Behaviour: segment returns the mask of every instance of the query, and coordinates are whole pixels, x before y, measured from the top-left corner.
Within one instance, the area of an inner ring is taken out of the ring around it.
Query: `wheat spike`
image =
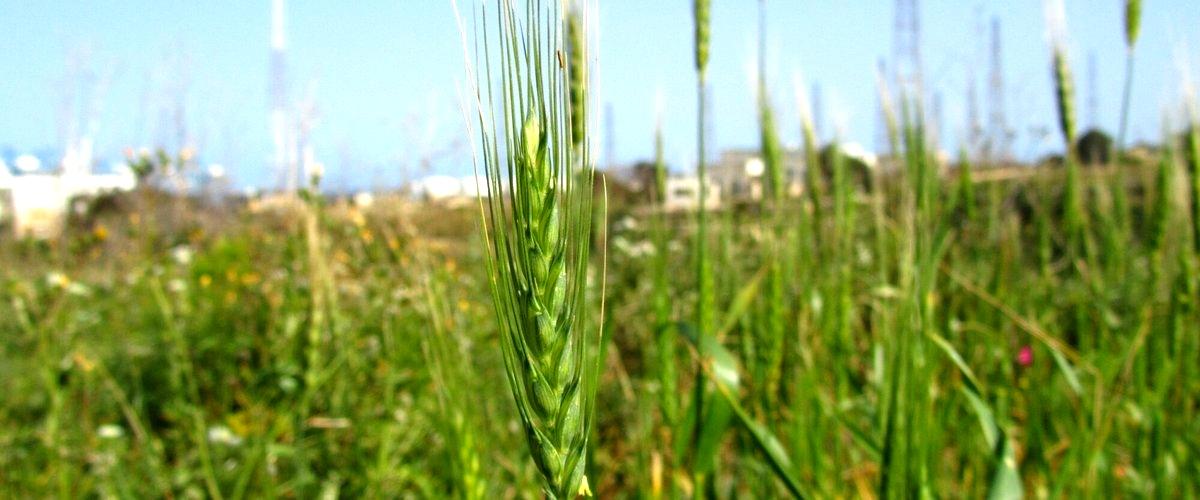
[[[599,336],[588,336],[587,272],[592,223],[592,188],[594,172],[589,156],[586,114],[586,26],[580,13],[556,2],[525,0],[523,9],[515,7],[516,0],[500,1],[493,31],[483,32],[487,90],[480,92],[479,117],[487,199],[480,201],[493,302],[500,327],[506,373],[524,428],[529,448],[549,498],[572,498],[586,489],[585,456],[592,419],[597,373],[592,363]],[[502,115],[498,122],[488,112],[498,108]],[[499,74],[497,90],[487,79]]]

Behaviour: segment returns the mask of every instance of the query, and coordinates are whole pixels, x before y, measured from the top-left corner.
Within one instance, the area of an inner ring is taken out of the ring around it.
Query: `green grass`
[[[685,219],[666,218],[665,259],[649,258],[637,247],[654,239],[649,222],[630,206],[613,206],[613,221],[635,217],[610,235],[608,304],[611,339],[597,398],[597,421],[587,478],[598,496],[658,490],[667,496],[690,491],[690,437],[681,439],[698,359],[740,375],[733,400],[781,446],[791,476],[817,497],[882,493],[885,469],[889,494],[924,490],[947,496],[978,496],[990,491],[1003,455],[1012,452],[1026,494],[1198,493],[1195,412],[1200,376],[1188,361],[1198,355],[1195,260],[1184,188],[1167,201],[1160,186],[1186,175],[1180,166],[1167,178],[1158,165],[1144,165],[1129,176],[1146,181],[1146,197],[1131,195],[1136,220],[1157,221],[1126,240],[1122,280],[1070,260],[1060,215],[1037,206],[1053,206],[1059,196],[1035,180],[978,183],[976,219],[946,207],[909,219],[910,184],[882,178],[883,211],[866,210],[872,198],[854,190],[855,222],[798,259],[784,290],[787,309],[779,391],[772,399],[755,396],[754,362],[738,346],[761,331],[757,302],[767,296],[757,244],[758,214],[724,212],[711,219],[720,271],[715,294],[721,311],[712,341],[684,342],[695,331],[684,321],[668,328],[683,334],[664,336],[662,316],[688,319],[696,297],[686,252],[694,229]],[[7,396],[0,405],[0,483],[12,495],[198,495],[213,496],[314,495],[329,489],[353,496],[535,494],[539,483],[508,391],[481,246],[469,208],[431,225],[406,228],[410,209],[372,208],[362,220],[333,205],[319,219],[331,284],[323,324],[331,339],[315,362],[310,354],[317,312],[303,224],[249,214],[234,222],[150,240],[125,219],[105,219],[106,240],[84,231],[52,244],[5,243],[0,386]],[[784,489],[750,426],[738,424],[714,434],[712,491],[776,494]],[[914,237],[925,223],[948,235],[939,261],[929,255],[938,240]],[[964,187],[951,176],[928,198],[949,200]],[[656,266],[664,266],[669,286],[651,287]],[[193,249],[189,262],[172,259],[178,244]],[[647,466],[657,458],[666,470],[655,479]],[[1025,367],[1016,358],[1028,346],[1034,361]],[[1034,218],[1045,218],[1046,240],[1035,229]],[[212,439],[226,428],[237,440]],[[1104,182],[1089,170],[1083,183]],[[723,397],[710,381],[708,399]],[[788,233],[784,240],[817,243]]]

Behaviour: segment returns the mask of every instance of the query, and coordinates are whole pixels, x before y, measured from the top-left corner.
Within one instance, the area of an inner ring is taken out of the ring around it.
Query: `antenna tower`
[[[1098,129],[1099,125],[1099,91],[1097,61],[1095,51],[1089,52],[1088,67],[1088,82],[1089,86],[1088,91],[1088,128]]]
[[[898,94],[903,99],[920,99],[922,91],[922,69],[920,45],[920,28],[918,0],[896,0],[895,6],[894,49],[894,61],[893,65],[896,72],[896,86]]]
[[[992,24],[991,68],[989,91],[990,117],[989,116],[991,130],[988,142],[988,159],[994,161],[1008,161],[1011,156],[1011,133],[1006,117],[1006,94],[1002,55],[1002,48],[1001,25],[999,19],[994,16]]]
[[[289,154],[289,149],[294,143],[289,137],[289,121],[287,115],[286,61],[286,36],[284,23],[285,15],[285,0],[271,0],[272,10],[271,23],[270,84],[269,92],[270,98],[272,135],[274,147],[273,167],[280,180],[280,188],[290,194],[295,193],[298,182],[294,154]]]

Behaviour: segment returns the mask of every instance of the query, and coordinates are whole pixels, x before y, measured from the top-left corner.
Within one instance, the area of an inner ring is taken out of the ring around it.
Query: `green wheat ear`
[[[785,188],[784,169],[780,142],[767,86],[765,82],[765,76],[759,75],[759,116],[761,151],[766,172],[766,191],[764,198],[769,199],[771,203],[781,203],[786,193]]]
[[[1136,44],[1140,33],[1141,9],[1141,0],[1126,0],[1125,5],[1125,34],[1127,45],[1131,50]]]
[[[599,333],[591,334],[587,273],[592,226],[592,187],[594,175],[588,143],[585,39],[587,23],[580,12],[554,1],[526,0],[522,9],[513,5],[519,0],[501,0],[495,12],[482,11],[488,27],[479,34],[485,66],[478,94],[481,160],[487,184],[486,199],[480,199],[488,270],[508,382],[516,402],[532,457],[549,498],[571,498],[588,492],[585,470],[588,440],[593,419],[597,372],[595,364]]]
[[[572,9],[567,18],[567,30],[568,52],[567,62],[569,75],[572,143],[576,146],[582,146],[586,138],[587,102],[587,67],[586,63],[587,53],[586,37],[584,36],[583,17],[579,9]]]
[[[1193,227],[1193,251],[1200,253],[1200,121],[1193,103],[1190,129],[1185,137],[1185,150],[1187,169],[1190,175],[1190,208]]]
[[[1066,47],[1066,29],[1060,0],[1053,0],[1047,3],[1047,21],[1051,36],[1052,52],[1052,74],[1055,88],[1056,106],[1060,129],[1066,146],[1065,162],[1066,166],[1066,179],[1063,196],[1065,227],[1070,247],[1088,254],[1086,238],[1087,226],[1086,214],[1083,208],[1083,188],[1076,153],[1076,131],[1077,123],[1075,117],[1076,106],[1074,84]]]
[[[1053,57],[1053,71],[1057,109],[1059,120],[1060,130],[1063,135],[1069,149],[1073,150],[1076,136],[1075,105],[1075,95],[1072,72],[1064,48],[1055,47]]]
[[[696,69],[703,77],[706,73],[709,57],[711,6],[711,0],[694,0],[695,40],[695,59]]]

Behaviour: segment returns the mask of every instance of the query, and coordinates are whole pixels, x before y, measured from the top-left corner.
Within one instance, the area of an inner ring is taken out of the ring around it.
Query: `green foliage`
[[[742,341],[758,333],[772,298],[755,211],[711,219],[711,231],[730,250],[713,253],[723,277],[714,291],[722,312],[704,342],[694,325],[675,326],[695,306],[695,275],[686,255],[692,217],[663,218],[661,241],[652,225],[613,224],[607,297],[613,339],[602,376],[587,475],[597,497],[655,493],[654,458],[661,497],[691,495],[691,456],[707,455],[706,491],[768,498],[789,495],[792,482],[811,497],[853,496],[877,490],[886,470],[895,496],[924,491],[951,498],[1017,492],[1080,496],[1161,488],[1188,496],[1200,492],[1192,473],[1199,372],[1187,362],[1200,352],[1190,326],[1200,320],[1189,223],[1161,224],[1161,268],[1131,264],[1115,282],[1103,266],[1088,274],[1059,271],[1065,264],[1057,190],[1038,186],[1055,181],[1056,172],[1044,169],[1031,180],[992,181],[977,175],[979,218],[967,222],[933,202],[918,219],[914,183],[883,182],[883,211],[860,210],[849,227],[830,228],[820,250],[793,254],[796,270],[784,273],[785,329],[778,393],[763,399],[760,358],[743,356]],[[249,213],[202,235],[160,235],[186,243],[191,256],[175,258],[175,247],[105,240],[94,255],[77,255],[54,245],[0,244],[7,265],[0,275],[0,386],[9,396],[0,401],[0,488],[19,496],[124,494],[130,496],[316,496],[328,488],[349,496],[479,497],[537,495],[542,473],[528,456],[520,414],[500,387],[507,375],[488,285],[487,256],[469,211],[452,211],[405,230],[412,213],[373,208],[362,222],[331,201],[317,221],[323,243],[315,257],[330,267],[320,356],[309,380],[309,331],[317,316],[304,225]],[[1130,166],[1134,208],[1148,224],[1155,212],[1161,163]],[[1119,238],[1131,262],[1151,262],[1152,239],[1144,224]],[[687,421],[695,414],[696,370],[703,390],[703,450],[695,449]],[[962,189],[957,176],[931,182],[935,201]],[[787,226],[786,242],[818,243],[792,234],[804,226]],[[142,235],[140,226],[113,226],[110,233]],[[886,230],[878,247],[873,240],[877,215]],[[1024,346],[1032,353],[1028,366],[1016,361]],[[1191,213],[1177,209],[1169,220],[1183,222]],[[1040,208],[1021,220],[1024,203]],[[1081,328],[1070,310],[1084,309]],[[666,248],[660,258],[640,248]]]
[[[972,177],[972,171],[973,167],[969,158],[965,150],[960,151],[958,166],[958,184],[956,190],[956,202],[960,211],[968,222],[976,220],[977,207],[977,203],[975,192],[975,183]]]
[[[1109,135],[1098,129],[1089,129],[1079,138],[1075,146],[1075,151],[1077,151],[1081,162],[1086,165],[1106,165],[1110,163],[1110,153],[1113,149],[1114,145],[1114,141]]]
[[[1192,232],[1193,240],[1193,250],[1200,255],[1200,119],[1193,117],[1192,123],[1185,135],[1185,158],[1190,176],[1190,200],[1191,216],[1193,224]]]

